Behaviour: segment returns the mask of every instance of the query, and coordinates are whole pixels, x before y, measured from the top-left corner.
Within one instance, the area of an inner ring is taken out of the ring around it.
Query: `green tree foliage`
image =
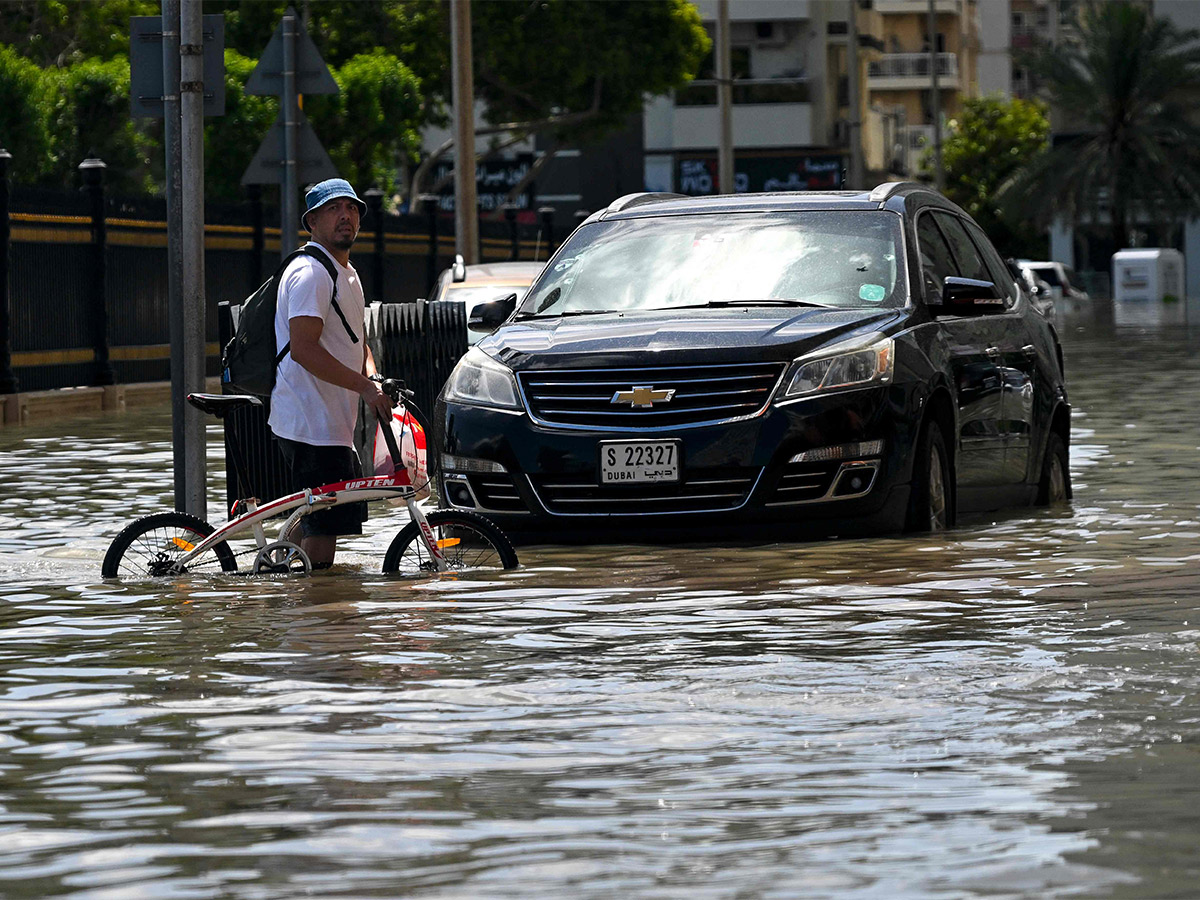
[[[950,132],[944,142],[942,151],[947,196],[966,210],[981,225],[1005,255],[1026,256],[1038,252],[1044,240],[1043,236],[1003,210],[998,198],[1003,185],[1045,151],[1048,145],[1049,125],[1044,105],[1037,101],[1008,99],[998,96],[965,99],[961,116],[950,124]],[[923,161],[928,168],[928,156]]]
[[[685,0],[609,0],[605,3],[562,0],[516,3],[505,0],[478,0],[472,5],[477,94],[488,103],[488,118],[494,123],[537,121],[569,111],[584,112],[599,104],[595,115],[555,127],[559,140],[587,140],[624,123],[630,114],[640,111],[647,96],[662,94],[693,79],[711,46],[695,7]]]
[[[94,56],[106,60],[129,52],[129,17],[161,14],[160,4],[155,0],[87,0],[3,0],[0,4],[0,43],[12,47],[22,56],[42,67],[62,67]]]
[[[23,58],[10,48],[0,45],[0,145],[13,155],[13,177],[18,182],[32,182],[38,180],[47,168],[50,142],[45,111],[45,91],[42,72],[36,65]]]
[[[355,56],[333,73],[342,91],[335,95],[314,96],[306,100],[306,111],[340,173],[354,184],[363,188],[378,187],[388,196],[396,189],[396,174],[401,163],[417,156],[420,146],[419,124],[421,120],[422,98],[418,79],[398,58],[378,48],[371,52]]]
[[[71,184],[76,182],[76,168],[83,159],[94,155],[107,163],[106,180],[112,190],[118,193],[143,193],[153,189],[150,155],[155,149],[141,122],[130,117],[130,72],[127,57],[117,56],[110,60],[90,59],[69,67],[45,70],[48,123],[52,146],[46,176],[51,183]]]
[[[1128,246],[1130,225],[1135,218],[1172,222],[1200,211],[1200,130],[1193,122],[1191,99],[1200,91],[1200,32],[1178,30],[1170,21],[1153,18],[1145,6],[1124,2],[1091,3],[1080,12],[1077,41],[1066,42],[1034,52],[1025,62],[1040,80],[1054,108],[1063,111],[1070,123],[1078,127],[1080,135],[1053,148],[1013,181],[1005,197],[1006,206],[1046,226],[1058,215],[1077,220],[1088,216],[1099,222],[1110,216],[1112,241],[1116,248]]]

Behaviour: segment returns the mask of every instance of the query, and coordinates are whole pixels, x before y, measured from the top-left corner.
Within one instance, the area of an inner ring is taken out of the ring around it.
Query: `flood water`
[[[406,581],[375,574],[396,523],[375,521],[334,573],[306,579],[191,578],[160,584],[103,583],[98,565],[109,540],[132,517],[171,506],[170,422],[163,410],[0,430],[0,897],[562,897],[589,898],[1198,897],[1200,885],[1200,313],[1187,327],[1119,323],[1105,300],[1059,312],[1075,414],[1071,466],[1076,498],[1069,510],[1022,510],[970,519],[945,536],[748,546],[627,547],[523,548],[521,569],[495,577]],[[214,442],[209,519],[223,518]]]

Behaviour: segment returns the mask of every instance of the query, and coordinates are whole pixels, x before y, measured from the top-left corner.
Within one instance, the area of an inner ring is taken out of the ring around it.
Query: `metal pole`
[[[372,268],[372,301],[383,303],[384,260],[385,248],[385,237],[383,213],[383,192],[377,188],[372,188],[364,193],[364,198],[367,204],[374,229],[374,238]]]
[[[17,392],[18,382],[11,365],[11,334],[10,330],[11,312],[10,278],[11,264],[10,243],[11,239],[10,220],[10,204],[9,167],[12,157],[7,150],[0,148],[0,394],[12,394]],[[3,419],[4,405],[0,403],[0,419]]]
[[[719,120],[718,151],[718,192],[731,194],[736,192],[735,183],[732,129],[732,85],[729,4],[728,0],[717,0],[716,46],[716,68],[718,84],[717,89]]]
[[[110,361],[107,332],[108,322],[106,298],[106,224],[104,194],[104,173],[107,165],[97,157],[83,160],[79,167],[89,199],[92,239],[90,307],[95,365],[92,384],[99,386],[115,384],[115,380]]]
[[[859,57],[857,18],[857,0],[847,0],[847,60],[849,123],[849,189],[861,190],[866,188],[863,161]]]
[[[941,109],[938,75],[938,58],[937,47],[936,0],[929,0],[928,28],[931,80],[931,108],[933,123],[935,174],[935,186],[939,192],[944,190],[944,172],[942,154]]]
[[[513,204],[505,204],[503,208],[503,214],[508,226],[510,241],[510,248],[509,261],[517,261],[519,257],[519,235],[517,221],[517,207]]]
[[[555,213],[555,209],[550,206],[538,207],[538,213],[540,220],[543,234],[545,238],[547,260],[553,254],[554,248],[554,235],[553,230]]]
[[[164,129],[167,240],[167,298],[170,350],[174,509],[184,509],[186,505],[186,443],[185,422],[187,406],[184,381],[185,333],[182,293],[182,219],[179,199],[182,175],[180,103],[178,88],[180,81],[180,0],[162,0],[162,30]]]
[[[283,90],[281,98],[284,123],[283,169],[284,173],[281,202],[281,258],[285,257],[295,249],[299,224],[297,160],[298,122],[298,100],[295,65],[296,21],[293,15],[285,15],[282,21],[283,49]]]
[[[456,252],[462,255],[464,262],[469,265],[479,262],[478,218],[476,194],[474,104],[470,0],[451,0],[452,99],[455,121],[455,202]]]
[[[205,387],[206,357],[204,235],[203,36],[201,0],[180,0],[180,134],[182,167],[180,199],[182,248],[182,297],[184,332],[183,384],[186,392],[203,392]],[[206,489],[205,422],[200,411],[188,405],[184,407],[185,463],[185,512],[206,519]]]
[[[427,217],[428,250],[427,255],[427,288],[425,294],[426,298],[431,294],[435,286],[438,275],[438,253],[439,249],[438,212],[439,196],[435,194],[422,194],[418,199],[424,206]]]

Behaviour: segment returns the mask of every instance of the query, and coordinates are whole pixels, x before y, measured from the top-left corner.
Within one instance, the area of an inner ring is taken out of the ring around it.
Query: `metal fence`
[[[29,391],[98,384],[165,380],[170,377],[165,202],[154,198],[103,197],[103,224],[98,230],[87,193],[13,187],[9,196],[10,247],[0,249],[10,254],[8,348],[17,391]],[[435,275],[452,262],[454,253],[453,216],[432,210],[430,214],[368,216],[352,255],[368,301],[410,302],[427,295]],[[243,204],[207,204],[205,213],[206,321],[208,373],[219,373],[218,302],[244,300],[273,270],[279,258],[279,228],[262,227],[261,222],[278,221],[278,210]],[[542,231],[554,225],[544,217],[536,225],[487,220],[480,223],[483,261],[545,257],[549,241]],[[381,225],[383,241],[375,239]]]

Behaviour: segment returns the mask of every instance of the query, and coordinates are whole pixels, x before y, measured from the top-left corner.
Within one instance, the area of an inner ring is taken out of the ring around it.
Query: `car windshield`
[[[542,275],[520,308],[519,316],[551,316],[611,311],[664,310],[712,306],[825,306],[841,308],[902,308],[907,300],[902,267],[901,219],[894,212],[872,211],[804,211],[769,214],[713,214],[643,218],[591,223],[577,230]]]

